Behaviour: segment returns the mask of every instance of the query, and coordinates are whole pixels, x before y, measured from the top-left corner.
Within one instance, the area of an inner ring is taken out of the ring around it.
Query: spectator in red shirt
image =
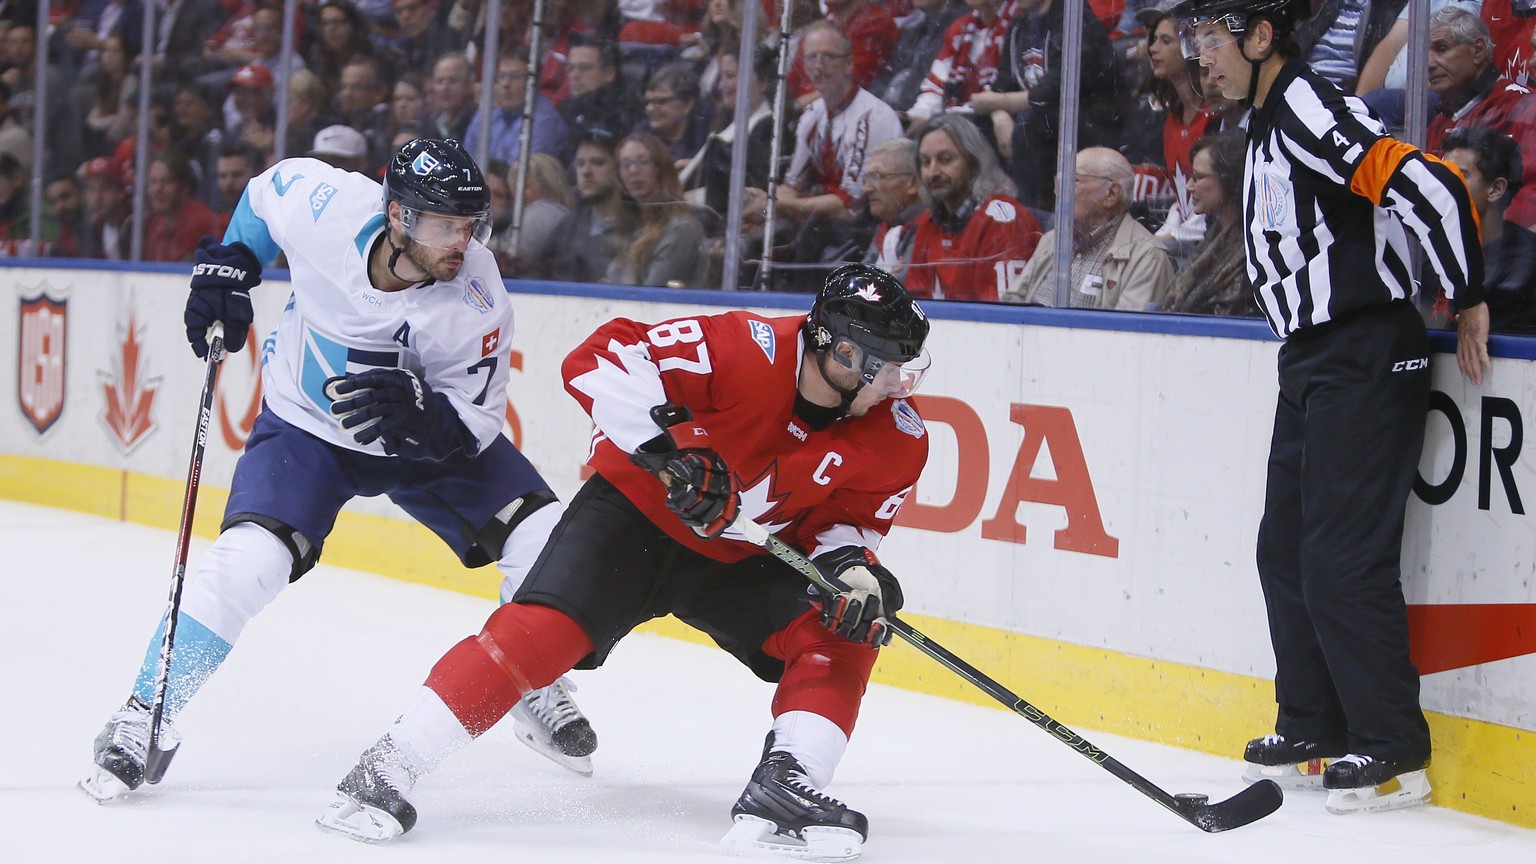
[[[919,136],[920,171],[932,207],[915,221],[912,255],[904,283],[913,297],[960,300],[998,301],[1013,278],[1022,272],[1040,239],[1040,226],[1031,213],[1014,198],[1015,186],[999,165],[995,152],[975,125],[963,116],[945,113],[928,122]]]
[[[1533,126],[1536,106],[1529,89],[1499,74],[1493,60],[1492,40],[1486,25],[1476,14],[1457,7],[1446,7],[1431,17],[1428,71],[1428,88],[1440,96],[1436,114],[1427,129],[1426,150],[1439,155],[1446,133],[1457,128],[1482,127],[1498,130],[1514,139],[1521,147],[1524,170],[1523,185],[1510,204],[1505,220],[1527,227],[1536,226],[1536,130]]]
[[[225,226],[220,218],[194,195],[197,182],[189,163],[185,157],[172,151],[154,157],[150,163],[146,195],[150,213],[145,232],[143,256],[146,261],[171,262],[192,261],[200,239],[205,236],[221,236]]]

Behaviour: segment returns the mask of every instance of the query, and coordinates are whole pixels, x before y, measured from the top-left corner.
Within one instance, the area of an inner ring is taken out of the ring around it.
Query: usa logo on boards
[[[18,401],[23,414],[40,435],[47,432],[60,418],[64,404],[67,376],[66,336],[67,332],[67,301],[40,293],[36,297],[20,299],[20,311],[18,328]]]

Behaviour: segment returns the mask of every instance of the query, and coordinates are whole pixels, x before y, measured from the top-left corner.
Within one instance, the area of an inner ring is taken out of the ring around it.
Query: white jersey
[[[361,174],[348,172],[314,159],[296,158],[282,161],[249,181],[223,240],[244,242],[266,266],[286,252],[293,292],[277,327],[262,345],[264,400],[279,418],[334,445],[383,455],[382,443],[359,445],[331,414],[322,386],[330,377],[377,368],[402,368],[412,370],[435,391],[446,396],[483,451],[501,431],[504,417],[513,311],[492,253],[483,248],[470,249],[457,276],[449,282],[431,282],[392,293],[373,289],[367,274],[367,256],[385,229],[381,184]]]

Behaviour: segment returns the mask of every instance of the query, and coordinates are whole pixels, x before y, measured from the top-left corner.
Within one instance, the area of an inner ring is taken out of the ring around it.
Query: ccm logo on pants
[[[194,267],[192,275],[210,275],[241,280],[247,279],[247,271],[228,265],[198,264]]]
[[[1412,371],[1428,368],[1429,357],[1415,359],[1395,362],[1392,368],[1391,372]]]

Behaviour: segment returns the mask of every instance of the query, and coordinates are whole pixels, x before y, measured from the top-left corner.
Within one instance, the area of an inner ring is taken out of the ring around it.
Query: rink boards
[[[930,462],[880,554],[904,582],[911,623],[1064,722],[1229,755],[1273,722],[1273,661],[1252,559],[1274,398],[1276,344],[1261,323],[932,304],[934,368],[916,401],[932,441]],[[1418,488],[1410,504],[1404,561],[1414,643],[1437,747],[1432,777],[1440,804],[1536,828],[1536,783],[1508,766],[1536,762],[1529,730],[1536,730],[1536,526],[1526,511],[1536,485],[1524,414],[1536,411],[1533,346],[1521,340],[1498,341],[1493,376],[1480,388],[1464,384],[1442,338],[1431,361],[1435,390]],[[0,386],[5,394],[0,495],[175,529],[203,368],[186,346],[181,319],[187,281],[182,268],[73,269],[36,262],[6,269],[7,296],[0,302]],[[559,366],[566,353],[600,323],[615,316],[655,321],[746,306],[771,315],[804,314],[805,297],[517,283],[509,297],[517,311],[507,431],[565,498],[581,484],[591,423],[560,387]],[[326,561],[490,597],[498,580],[493,568],[465,572],[441,543],[384,499],[354,501],[326,546]],[[198,516],[199,533],[214,534],[233,465],[259,405],[258,352],[247,349],[226,362],[217,396]],[[987,699],[914,651],[896,646],[885,652],[876,676],[901,686],[983,703]],[[280,272],[256,290],[258,346],[288,299]],[[668,620],[658,630],[691,639],[686,627]]]

